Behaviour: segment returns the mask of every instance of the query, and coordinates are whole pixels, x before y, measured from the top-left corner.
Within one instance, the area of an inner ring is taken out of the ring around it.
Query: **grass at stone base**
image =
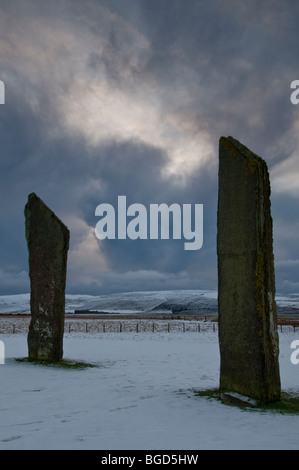
[[[249,407],[239,408],[243,411],[249,411],[254,412],[258,411],[267,412],[277,412],[281,414],[299,414],[299,392],[295,393],[281,392],[281,400],[273,403],[263,404],[263,403],[254,408]],[[221,401],[221,396],[226,390],[214,389],[209,389],[207,390],[198,390],[194,391],[196,396],[207,397],[205,398]]]
[[[81,361],[77,361],[73,360],[63,359],[59,361],[41,360],[36,360],[27,357],[23,358],[17,358],[16,360],[17,362],[28,363],[35,365],[42,366],[53,367],[63,369],[71,369],[80,370],[88,368],[97,367],[98,367],[98,365]]]

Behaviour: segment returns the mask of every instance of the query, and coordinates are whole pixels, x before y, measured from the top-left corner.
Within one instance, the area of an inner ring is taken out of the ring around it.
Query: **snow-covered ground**
[[[68,370],[17,362],[15,358],[27,356],[26,334],[1,334],[0,339],[5,343],[5,364],[0,365],[1,385],[0,418],[0,449],[94,449],[109,450],[140,449],[144,450],[245,449],[298,449],[298,434],[299,416],[247,410],[226,406],[217,401],[197,396],[195,390],[217,387],[219,378],[219,363],[218,334],[211,328],[197,332],[152,332],[104,333],[98,332],[64,333],[64,358],[94,362],[97,367],[80,370]],[[280,361],[282,388],[286,391],[299,391],[299,365],[293,365],[290,360],[292,340],[299,339],[299,332],[285,326],[280,334]]]

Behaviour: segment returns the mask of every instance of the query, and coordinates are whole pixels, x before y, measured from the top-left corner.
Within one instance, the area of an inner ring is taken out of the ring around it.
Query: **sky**
[[[0,79],[5,85],[5,104],[0,104],[0,191],[0,295],[29,292],[28,253],[25,235],[24,207],[31,192],[35,192],[70,229],[66,293],[87,294],[174,289],[217,289],[216,235],[218,184],[218,145],[221,136],[232,136],[266,160],[270,174],[276,284],[276,292],[299,292],[299,106],[291,103],[291,82],[298,79],[299,3],[292,0],[252,0],[248,2],[232,0],[87,0],[0,0]],[[96,239],[95,227],[99,219],[95,214],[96,206],[106,203],[116,207],[120,195],[126,196],[128,205],[139,203],[148,208],[152,204],[203,204],[203,246],[198,250],[184,250],[184,240],[142,240]]]

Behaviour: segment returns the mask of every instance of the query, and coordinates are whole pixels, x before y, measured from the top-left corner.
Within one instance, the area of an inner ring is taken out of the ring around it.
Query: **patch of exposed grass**
[[[19,362],[34,364],[34,365],[52,367],[63,369],[71,369],[80,370],[88,368],[97,367],[97,365],[95,364],[89,363],[82,361],[77,361],[65,359],[59,360],[61,361],[40,360],[36,360],[27,357],[23,358],[17,358],[16,361]]]
[[[204,397],[210,399],[221,401],[221,398],[222,390],[218,389],[208,389],[204,390],[197,390],[194,392],[196,396]]]
[[[299,396],[285,392],[282,392],[281,396],[281,400],[273,403],[265,404],[264,404],[260,406],[260,410],[265,411],[274,411],[278,412],[282,414],[299,414]]]
[[[295,393],[281,392],[281,400],[272,403],[262,404],[254,408],[245,407],[240,409],[253,412],[259,411],[268,412],[277,412],[281,414],[299,414],[299,394]],[[199,390],[195,391],[195,395],[219,401],[221,401],[221,396],[224,391],[219,389],[208,389],[206,390]]]

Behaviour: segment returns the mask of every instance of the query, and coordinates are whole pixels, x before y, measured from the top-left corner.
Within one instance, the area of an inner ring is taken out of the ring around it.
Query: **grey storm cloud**
[[[218,140],[221,135],[232,135],[267,160],[272,183],[272,205],[278,290],[292,290],[299,282],[297,272],[298,192],[299,108],[290,103],[290,82],[299,78],[296,64],[299,6],[289,1],[266,0],[261,2],[178,0],[130,0],[126,2],[118,0],[87,1],[65,0],[46,2],[39,0],[13,0],[0,3],[0,47],[1,79],[5,84],[6,102],[0,106],[1,180],[1,293],[27,292],[29,285],[23,211],[29,192],[35,191],[67,224],[71,232],[67,286],[68,292],[88,293],[173,288],[217,288],[216,255],[217,181],[218,175]],[[94,229],[96,224],[95,209],[102,201],[116,205],[117,195],[126,195],[129,203],[204,203],[204,245],[197,253],[183,251],[183,241],[171,240],[96,240]]]

